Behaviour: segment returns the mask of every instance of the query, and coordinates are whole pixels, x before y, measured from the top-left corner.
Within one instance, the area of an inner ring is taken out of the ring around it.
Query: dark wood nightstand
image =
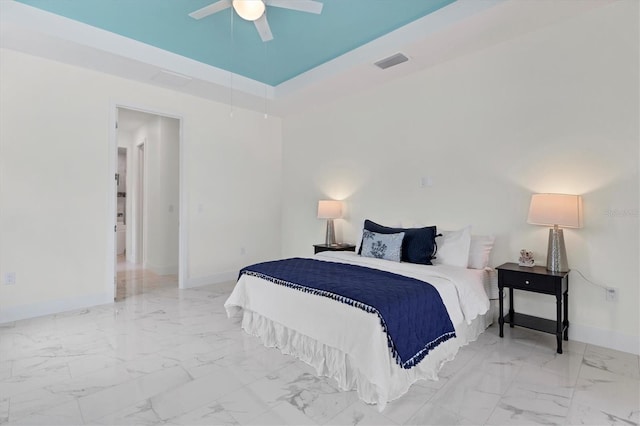
[[[509,323],[512,328],[516,325],[557,335],[557,353],[562,353],[562,340],[568,340],[568,330],[569,326],[568,315],[568,278],[569,272],[550,272],[544,266],[522,267],[515,263],[506,263],[496,268],[498,272],[499,304],[499,335],[503,338],[503,327],[505,322]],[[556,321],[514,312],[514,302],[513,293],[514,289],[556,296]],[[504,319],[503,308],[503,287],[509,288],[510,304],[508,318]]]
[[[351,244],[342,243],[342,244],[331,245],[323,244],[314,244],[314,254],[326,251],[350,251],[355,252],[355,245]]]

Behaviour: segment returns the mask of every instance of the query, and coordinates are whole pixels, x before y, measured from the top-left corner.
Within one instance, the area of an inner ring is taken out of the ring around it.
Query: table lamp
[[[341,217],[342,211],[342,202],[335,200],[319,200],[317,214],[318,219],[327,219],[326,229],[325,244],[328,246],[336,246],[335,233],[333,220]]]
[[[547,270],[554,272],[565,272],[569,271],[565,245],[563,231],[560,227],[575,228],[582,228],[582,198],[578,195],[557,194],[549,193],[544,193],[540,194],[532,194],[531,201],[527,222],[531,224],[553,226],[549,231],[549,235],[546,266]]]

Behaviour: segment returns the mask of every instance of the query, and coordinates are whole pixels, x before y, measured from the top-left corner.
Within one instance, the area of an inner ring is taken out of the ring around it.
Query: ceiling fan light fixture
[[[264,14],[265,10],[265,3],[261,0],[233,0],[232,3],[234,9],[239,16],[244,19],[248,21],[254,21],[260,18]]]

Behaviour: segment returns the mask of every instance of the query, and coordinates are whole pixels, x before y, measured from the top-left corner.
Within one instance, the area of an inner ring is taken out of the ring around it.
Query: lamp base
[[[325,240],[325,244],[328,246],[336,246],[335,232],[334,227],[333,219],[327,219],[326,233]]]
[[[553,272],[568,272],[569,270],[565,245],[563,234],[563,230],[556,225],[555,227],[549,230],[549,235],[547,257],[547,264],[546,269]]]

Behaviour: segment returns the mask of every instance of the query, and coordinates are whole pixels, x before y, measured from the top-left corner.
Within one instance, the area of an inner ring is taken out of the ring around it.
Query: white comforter
[[[350,252],[323,252],[313,258],[320,260],[356,264],[412,277],[428,282],[438,290],[453,322],[457,337],[443,343],[433,350],[416,366],[407,370],[398,366],[389,351],[385,334],[376,315],[333,300],[267,282],[257,277],[242,275],[225,305],[229,317],[243,311],[243,327],[248,333],[259,336],[267,346],[277,346],[284,352],[294,355],[315,367],[318,374],[335,377],[342,389],[357,389],[360,398],[369,403],[377,403],[381,411],[387,402],[404,394],[412,383],[421,378],[437,379],[437,373],[444,361],[452,359],[459,347],[476,338],[484,328],[484,321],[473,321],[489,310],[489,301],[483,285],[483,271],[455,267],[419,265],[362,257]]]

